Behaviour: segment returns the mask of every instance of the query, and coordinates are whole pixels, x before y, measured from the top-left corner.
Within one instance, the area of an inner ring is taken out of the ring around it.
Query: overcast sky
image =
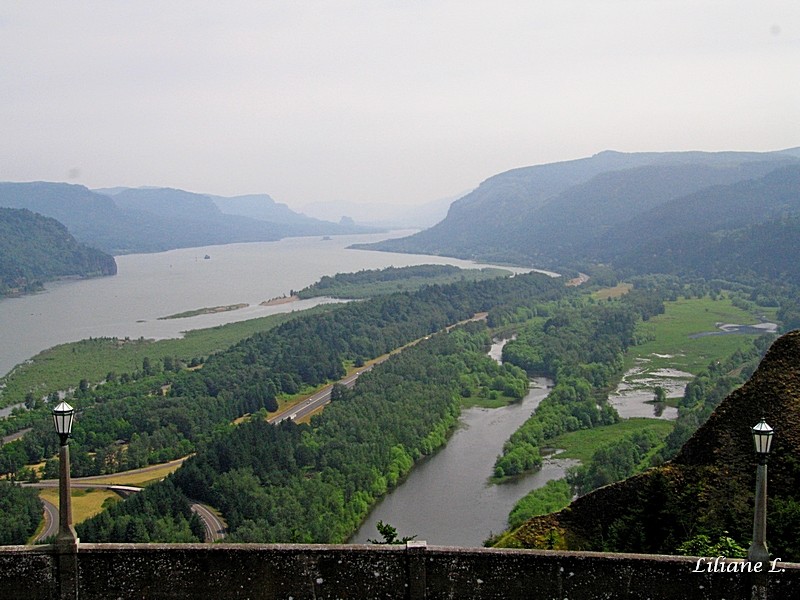
[[[469,190],[489,176],[516,167],[583,157],[607,149],[623,151],[688,150],[771,150],[800,146],[800,2],[796,0],[533,0],[257,1],[76,2],[0,0],[0,181],[67,181],[93,187],[157,185],[225,195],[265,192],[295,208],[318,200],[417,204]]]

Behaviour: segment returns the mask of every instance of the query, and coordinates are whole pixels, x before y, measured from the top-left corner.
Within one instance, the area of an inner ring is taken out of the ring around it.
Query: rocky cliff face
[[[774,343],[756,372],[746,384],[726,398],[671,462],[628,479],[599,489],[578,499],[561,512],[532,519],[522,526],[507,543],[524,547],[666,553],[674,553],[678,545],[699,533],[715,537],[726,533],[747,547],[751,540],[756,463],[750,429],[763,417],[776,430],[768,470],[768,542],[771,552],[784,560],[800,561],[800,393],[800,330],[783,336]]]

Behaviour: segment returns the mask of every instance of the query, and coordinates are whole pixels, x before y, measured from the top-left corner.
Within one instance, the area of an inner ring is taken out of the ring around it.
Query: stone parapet
[[[405,546],[356,545],[166,544],[79,544],[77,554],[77,589],[60,589],[73,579],[58,575],[63,558],[55,546],[0,546],[0,599],[11,600],[74,598],[81,600],[132,599],[215,599],[292,600],[348,598],[414,600],[454,598],[461,600],[519,600],[533,598],[567,600],[629,599],[674,600],[745,600],[751,598],[751,574],[721,570],[725,563],[671,556],[437,547],[414,541]],[[800,596],[800,564],[778,564],[779,571],[767,575],[769,597],[782,599]]]

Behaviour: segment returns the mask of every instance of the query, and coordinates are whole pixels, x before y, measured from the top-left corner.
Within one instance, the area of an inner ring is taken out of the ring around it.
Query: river
[[[421,264],[450,264],[467,268],[477,266],[472,262],[453,258],[346,249],[350,244],[375,241],[410,233],[404,232],[323,238],[289,238],[276,242],[252,243],[182,249],[150,254],[117,256],[118,274],[113,277],[49,283],[43,293],[0,300],[0,376],[6,374],[17,364],[54,345],[94,337],[166,338],[179,336],[185,331],[310,307],[322,301],[317,299],[271,306],[260,306],[261,302],[288,294],[314,283],[324,275],[393,266],[397,267]],[[224,306],[245,303],[249,307],[238,310],[179,319],[157,320],[164,316],[207,307]]]
[[[532,380],[530,390],[521,402],[495,409],[472,408],[462,411],[458,426],[444,448],[417,464],[406,479],[379,502],[352,538],[352,543],[363,543],[379,537],[376,527],[378,520],[396,527],[400,536],[413,536],[432,545],[472,547],[481,545],[485,539],[506,529],[508,515],[516,502],[532,490],[544,486],[549,480],[562,478],[567,467],[576,462],[546,457],[541,470],[501,485],[490,484],[489,480],[497,456],[501,453],[503,444],[525,421],[549,392],[552,382],[542,377]],[[490,356],[499,359],[504,341],[493,344]]]
[[[543,486],[549,480],[563,477],[567,460],[546,459],[541,471],[498,486],[488,482],[495,460],[509,436],[521,426],[548,392],[547,380],[537,379],[528,394],[521,402],[497,409],[470,408],[463,411],[457,428],[444,448],[417,464],[407,478],[376,506],[350,541],[354,543],[364,543],[371,538],[380,538],[375,527],[379,520],[394,526],[401,536],[414,535],[432,545],[461,546],[469,547],[480,546],[485,539],[506,529],[508,514],[518,500],[533,489]]]
[[[313,306],[319,299],[262,307],[263,301],[289,294],[317,281],[323,275],[394,266],[398,267],[420,264],[451,264],[466,268],[481,266],[470,261],[423,255],[398,254],[346,249],[351,244],[389,238],[389,234],[336,237],[327,241],[320,238],[291,238],[276,242],[225,245],[117,257],[118,275],[114,277],[49,283],[41,294],[0,300],[0,373],[5,374],[15,365],[56,344],[93,337],[167,338],[180,336],[181,332]],[[362,541],[378,536],[375,526],[378,518],[395,525],[403,535],[415,535],[434,544],[478,547],[487,536],[505,530],[507,514],[520,497],[551,479],[563,477],[567,461],[546,459],[541,471],[503,485],[490,485],[487,480],[505,440],[524,422],[548,392],[548,380],[535,380],[527,396],[519,403],[492,410],[476,408],[464,410],[458,426],[445,448],[418,464],[406,480],[379,504],[353,540]],[[162,320],[158,318],[192,309],[246,303],[245,309],[182,319]],[[499,359],[503,342],[496,343],[492,355]],[[510,269],[521,273],[528,269]]]

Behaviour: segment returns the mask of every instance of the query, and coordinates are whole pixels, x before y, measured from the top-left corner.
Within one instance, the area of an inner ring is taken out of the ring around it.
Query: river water
[[[310,300],[271,306],[259,306],[261,302],[285,295],[312,284],[324,275],[393,266],[397,267],[421,264],[451,264],[462,267],[476,267],[475,263],[452,258],[346,249],[350,244],[375,241],[410,233],[406,232],[323,238],[289,238],[276,242],[239,244],[174,250],[160,253],[119,256],[117,276],[85,280],[65,281],[48,284],[44,293],[0,300],[0,377],[17,364],[54,345],[94,337],[166,338],[179,336],[185,331],[311,307],[322,300]],[[157,320],[164,316],[206,307],[229,305],[247,303],[249,307],[239,310],[179,319]]]
[[[379,502],[350,541],[360,544],[379,537],[376,527],[378,520],[390,524],[397,529],[400,536],[413,536],[432,545],[473,547],[482,545],[485,539],[506,529],[508,515],[516,502],[532,490],[543,486],[550,480],[563,478],[567,468],[576,462],[546,457],[540,471],[501,485],[490,484],[489,480],[496,459],[509,436],[523,424],[549,392],[552,381],[542,378],[532,379],[530,391],[521,402],[495,409],[472,408],[462,411],[458,427],[444,448],[417,464],[406,479]],[[489,354],[498,361],[505,341],[494,343]]]
[[[327,241],[320,238],[291,238],[276,242],[226,245],[117,257],[118,275],[114,277],[52,283],[41,294],[0,300],[0,374],[5,374],[15,365],[56,344],[93,337],[167,338],[179,336],[185,331],[310,307],[321,300],[302,301],[264,307],[260,303],[312,284],[324,275],[393,266],[399,267],[420,264],[449,264],[472,269],[476,263],[445,257],[348,250],[349,244],[387,239],[388,234],[335,237]],[[418,464],[406,480],[378,505],[352,541],[361,542],[378,536],[375,524],[379,518],[396,526],[402,535],[413,535],[438,545],[479,546],[487,536],[505,530],[507,516],[516,501],[531,490],[563,475],[568,461],[548,458],[539,472],[500,486],[487,483],[505,440],[528,418],[548,392],[548,380],[535,380],[527,396],[519,403],[496,409],[464,409],[457,428],[445,448]],[[247,303],[244,309],[182,319],[158,320],[165,316],[193,309]],[[496,343],[492,355],[499,359],[503,342]]]

